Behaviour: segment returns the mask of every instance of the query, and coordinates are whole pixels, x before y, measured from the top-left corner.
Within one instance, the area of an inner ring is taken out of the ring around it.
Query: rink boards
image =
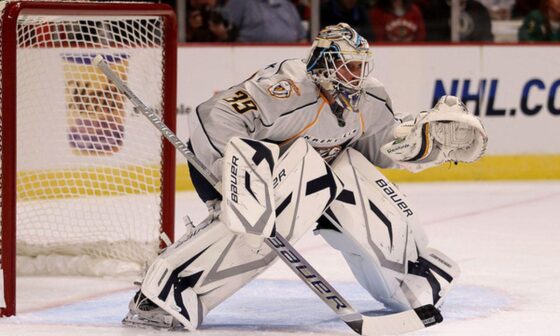
[[[454,166],[446,165],[417,174],[411,174],[401,171],[387,171],[389,177],[401,181],[531,179],[549,179],[560,178],[560,133],[558,129],[560,121],[560,77],[557,71],[560,45],[556,44],[542,45],[503,45],[373,46],[375,63],[374,75],[384,83],[392,99],[395,110],[414,113],[430,108],[441,95],[450,94],[460,96],[471,110],[482,119],[489,136],[488,151],[484,159],[474,164]],[[249,77],[259,68],[287,58],[303,58],[307,56],[308,46],[183,46],[179,48],[178,67],[178,136],[183,139],[188,138],[187,116],[196,106],[217,91],[231,86]],[[188,188],[188,182],[179,173],[178,188]],[[179,172],[184,172],[186,167],[179,167]]]

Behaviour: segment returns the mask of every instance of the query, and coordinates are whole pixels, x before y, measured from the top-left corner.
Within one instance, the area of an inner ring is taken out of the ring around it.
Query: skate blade
[[[129,327],[140,328],[145,329],[168,330],[168,331],[181,330],[183,329],[182,325],[178,322],[174,320],[171,316],[166,316],[160,320],[156,320],[144,318],[137,314],[134,314],[129,312],[122,321],[122,324]]]

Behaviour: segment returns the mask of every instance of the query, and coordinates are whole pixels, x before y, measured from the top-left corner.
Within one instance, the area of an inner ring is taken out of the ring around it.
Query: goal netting
[[[9,272],[7,257],[14,245],[17,251],[18,273],[70,273],[99,275],[136,272],[157,255],[160,247],[160,233],[165,225],[172,227],[173,215],[173,181],[174,155],[159,133],[91,63],[96,54],[102,54],[112,68],[170,127],[174,127],[174,69],[175,37],[172,13],[167,6],[151,4],[54,2],[2,2],[2,51],[0,56],[2,68],[1,108],[2,186],[1,257],[4,273]]]

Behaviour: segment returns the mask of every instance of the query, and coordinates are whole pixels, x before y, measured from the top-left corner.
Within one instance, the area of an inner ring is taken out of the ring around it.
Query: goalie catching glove
[[[487,140],[487,134],[480,120],[469,112],[460,99],[454,96],[443,96],[431,110],[420,112],[415,121],[405,122],[398,126],[394,132],[395,139],[381,147],[382,152],[405,168],[411,171],[418,171],[447,162],[473,162],[479,159],[486,150]]]

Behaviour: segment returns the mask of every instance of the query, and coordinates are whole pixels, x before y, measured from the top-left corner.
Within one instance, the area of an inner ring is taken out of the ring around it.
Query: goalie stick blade
[[[440,311],[433,305],[429,304],[414,309],[420,320],[421,320],[425,327],[429,327],[442,322],[443,318]]]
[[[379,316],[366,316],[362,315],[362,321],[346,321],[349,326],[361,335],[369,336],[390,335],[397,335],[422,329],[434,325],[443,321],[440,311],[432,305],[426,305],[415,309],[404,311],[404,312]],[[355,329],[360,326],[361,322],[361,328]]]

